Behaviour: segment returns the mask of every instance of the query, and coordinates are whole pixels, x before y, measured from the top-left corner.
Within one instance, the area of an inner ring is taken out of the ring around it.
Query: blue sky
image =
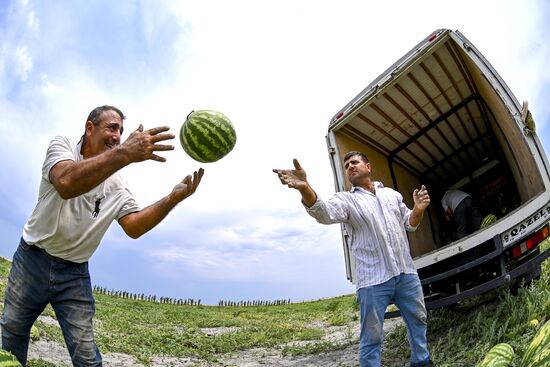
[[[138,240],[130,240],[115,222],[90,262],[93,283],[112,289],[177,298],[201,299],[203,303],[216,304],[220,300],[290,299],[296,301],[353,293],[355,287],[346,280],[339,226],[320,226],[304,212],[297,193],[282,186],[270,169],[290,167],[292,158],[298,157],[307,171],[309,180],[320,195],[326,197],[335,191],[324,138],[330,118],[380,73],[436,28],[458,29],[469,38],[500,73],[520,102],[528,99],[546,152],[550,152],[550,43],[550,4],[545,1],[463,1],[443,8],[440,1],[251,1],[18,1],[0,0],[0,152],[4,158],[0,173],[0,255],[11,259],[26,221],[36,202],[41,166],[49,140],[56,135],[81,136],[88,111],[99,105],[113,104],[127,113],[126,133],[143,123],[146,128],[166,124],[176,134],[190,110],[217,109],[232,118],[239,139],[232,153],[219,162],[204,165],[205,175],[197,193],[177,207],[162,224]],[[175,139],[176,151],[164,153],[167,163],[145,162],[121,170],[142,207],[166,195],[179,180],[201,166],[186,155]]]

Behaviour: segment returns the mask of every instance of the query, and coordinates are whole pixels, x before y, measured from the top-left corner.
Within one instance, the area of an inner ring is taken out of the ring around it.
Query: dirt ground
[[[282,367],[310,367],[323,366],[346,367],[359,366],[357,359],[357,351],[359,336],[359,326],[357,322],[344,326],[336,326],[314,325],[325,329],[325,340],[337,343],[345,343],[346,347],[340,350],[314,355],[295,357],[281,355],[281,348],[258,348],[222,356],[217,363],[207,362],[190,358],[179,358],[164,356],[155,357],[151,363],[151,367],[263,367],[267,366]],[[59,366],[71,366],[69,355],[64,345],[52,342],[39,340],[36,342],[32,342],[29,348],[29,359],[41,359]],[[118,353],[104,353],[103,358],[103,366],[108,367],[144,367],[144,365],[137,362],[130,355]],[[400,318],[385,320],[384,327],[385,332],[389,333],[394,327],[403,322]],[[406,360],[390,361],[383,359],[383,367],[402,367],[406,365]],[[212,335],[233,331],[229,329],[206,329],[202,332]],[[41,322],[57,322],[41,316]]]
[[[258,348],[235,353],[228,355],[220,356],[219,361],[215,363],[189,358],[178,358],[162,356],[155,357],[151,363],[151,367],[264,367],[268,366],[279,367],[314,367],[318,366],[353,367],[358,366],[357,355],[359,332],[359,326],[356,322],[350,325],[338,326],[314,325],[324,328],[326,333],[323,339],[335,343],[342,343],[345,347],[339,350],[313,355],[294,357],[281,355],[282,346],[275,348]],[[71,366],[70,357],[64,345],[52,342],[39,340],[30,344],[28,359],[41,359],[59,366]],[[144,367],[144,365],[136,362],[132,356],[118,353],[104,353],[103,358],[103,366],[108,367]],[[385,332],[389,333],[394,327],[402,322],[401,318],[385,320],[384,326]],[[392,361],[384,360],[383,352],[383,367],[400,367],[405,366],[407,361],[403,360]],[[212,335],[233,331],[229,329],[223,329],[206,329],[202,331],[207,334]],[[42,322],[56,322],[55,320],[41,317]]]
[[[340,326],[329,326],[322,324],[311,325],[312,327],[323,328],[325,332],[324,340],[345,346],[341,349],[313,355],[295,357],[282,355],[283,345],[273,348],[257,348],[220,356],[216,363],[190,358],[180,358],[165,356],[154,357],[150,366],[155,367],[280,367],[314,367],[318,366],[351,367],[358,366],[357,356],[359,333],[359,325],[357,321],[348,325]],[[64,344],[43,340],[29,343],[28,360],[39,359],[49,362],[59,367],[72,365],[68,352]],[[119,353],[103,353],[103,367],[145,367],[130,355]],[[402,367],[407,365],[407,360],[386,360],[382,351],[382,367]],[[403,322],[401,318],[385,320],[384,329],[386,334],[392,331],[395,327]],[[214,328],[201,330],[208,335],[218,335],[222,333],[234,332],[235,328]],[[57,320],[47,316],[38,317],[42,322],[58,326]]]

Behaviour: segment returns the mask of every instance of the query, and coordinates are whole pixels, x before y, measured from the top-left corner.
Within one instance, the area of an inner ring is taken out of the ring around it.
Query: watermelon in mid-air
[[[223,114],[219,112],[210,110],[201,110],[191,112],[182,126],[180,132],[180,141],[183,148],[190,157],[197,161],[207,163],[216,161],[227,155],[234,147],[236,143],[236,133],[233,125],[229,119]]]

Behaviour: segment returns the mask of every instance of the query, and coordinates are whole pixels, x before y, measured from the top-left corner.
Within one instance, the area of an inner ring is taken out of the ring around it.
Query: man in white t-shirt
[[[74,366],[102,366],[102,359],[94,340],[92,320],[95,312],[95,306],[88,268],[88,262],[112,222],[116,219],[128,236],[138,238],[161,222],[176,205],[196,191],[204,172],[202,168],[187,176],[166,196],[155,203],[142,209],[137,204],[127,185],[118,171],[129,164],[150,160],[165,162],[165,158],[158,156],[155,152],[174,150],[173,146],[158,143],[175,138],[166,126],[143,130],[142,124],[121,144],[124,114],[114,106],[102,106],[93,109],[86,120],[84,136],[77,142],[65,137],[57,136],[50,142],[42,169],[38,203],[24,227],[20,244],[15,254],[5,294],[4,310],[1,322],[2,334],[2,348],[13,353],[22,364],[26,365],[30,331],[34,322],[47,305],[51,304],[55,312]]]
[[[453,219],[456,227],[457,238],[459,239],[479,229],[482,218],[478,208],[473,201],[471,195],[459,190],[447,190],[444,195],[441,201],[442,206],[446,214]]]

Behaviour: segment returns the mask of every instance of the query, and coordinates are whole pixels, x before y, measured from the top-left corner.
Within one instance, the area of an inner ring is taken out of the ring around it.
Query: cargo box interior
[[[519,117],[513,116],[489,81],[493,76],[483,72],[467,54],[473,50],[461,47],[447,34],[443,34],[428,47],[422,50],[425,54],[413,58],[414,49],[369,86],[341,111],[347,111],[334,119],[329,128],[335,139],[341,163],[345,152],[356,150],[366,153],[372,165],[372,178],[401,192],[407,205],[412,208],[412,191],[423,183],[428,189],[431,197],[430,208],[418,230],[410,235],[412,256],[416,257],[448,245],[456,240],[454,226],[445,215],[440,201],[446,189],[456,188],[470,193],[480,209],[482,216],[493,214],[499,219],[532,198],[545,188],[530,149],[524,149],[527,144],[523,130],[518,125]],[[348,190],[351,185],[347,181],[345,185]]]

